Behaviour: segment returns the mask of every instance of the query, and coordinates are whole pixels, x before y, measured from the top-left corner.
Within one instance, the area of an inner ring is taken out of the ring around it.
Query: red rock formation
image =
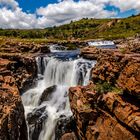
[[[25,49],[30,50],[30,47],[26,45],[23,51],[23,45],[21,46],[16,46],[16,44],[9,44],[9,43],[2,46],[1,45],[0,52],[1,50],[0,57],[0,139],[3,140],[8,140],[8,139],[12,140],[16,140],[20,139],[21,140],[27,140],[27,129],[24,114],[24,110],[20,95],[23,91],[27,90],[30,87],[34,77],[36,76],[36,70],[37,70],[35,61],[32,57],[31,53],[29,58],[28,54],[24,54],[25,50]],[[20,49],[17,48],[19,47]],[[21,53],[16,53],[19,52]]]
[[[86,47],[82,49],[81,50],[80,55],[85,58],[87,59],[91,59],[96,60],[98,58],[101,51],[102,50],[95,47]]]
[[[69,92],[71,108],[75,118],[77,126],[76,130],[80,139],[83,140],[136,140],[140,139],[140,106],[139,102],[140,92],[140,53],[134,53],[130,52],[126,54],[121,52],[118,50],[113,50],[105,49],[100,52],[98,57],[96,66],[92,69],[91,74],[91,79],[93,83],[85,87],[80,86],[76,87],[70,88]],[[110,86],[112,86],[111,91],[105,92],[98,91],[97,88],[98,82],[102,88],[104,82],[110,83]],[[91,51],[88,47],[89,56],[92,57],[92,48]],[[121,88],[123,91],[122,96],[117,90]]]
[[[34,56],[40,53],[48,53],[49,51],[48,47],[43,43],[26,42],[24,41],[20,42],[20,40],[3,38],[0,42],[0,95],[0,140],[9,140],[7,139],[14,140],[26,140],[27,138],[27,131],[26,124],[24,116],[24,110],[21,99],[20,94],[21,94],[26,90],[32,86],[34,77],[36,76],[37,72],[37,68]]]
[[[26,124],[24,116],[24,109],[21,101],[21,97],[19,95],[19,90],[18,90],[16,82],[10,71],[8,70],[7,69],[8,64],[11,63],[9,60],[0,59],[0,71],[1,69],[0,76],[0,86],[1,84],[0,93],[0,138],[1,140],[5,140],[9,139],[14,140],[20,139],[21,140],[27,140],[27,131]]]
[[[115,140],[132,140],[139,139],[140,137],[140,126],[139,128],[140,114],[139,107],[134,104],[133,105],[125,100],[125,97],[118,95],[114,92],[109,92],[106,94],[99,94],[95,92],[94,87],[96,85],[90,85],[86,87],[80,87],[70,88],[70,93],[69,91],[71,107],[73,113],[76,120],[77,128],[77,132],[80,140],[100,140],[104,139],[106,140],[110,139]]]
[[[116,51],[110,50],[106,50],[108,51],[102,51],[99,58],[98,57],[98,62],[95,67],[96,68],[93,68],[91,76],[94,83],[95,82],[104,82],[106,81],[118,86],[127,91],[129,91],[128,93],[132,94],[138,97],[139,97],[140,89],[140,54],[137,53],[125,54],[120,53],[117,49]]]

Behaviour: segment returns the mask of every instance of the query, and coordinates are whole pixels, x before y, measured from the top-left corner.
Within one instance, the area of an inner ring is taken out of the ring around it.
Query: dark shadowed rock
[[[34,140],[38,140],[39,136],[45,122],[48,117],[47,112],[45,112],[45,108],[47,107],[41,107],[43,108],[35,109],[30,113],[27,115],[27,120],[29,128],[29,133],[30,139]]]
[[[76,124],[73,116],[69,117],[63,116],[61,116],[57,123],[55,131],[55,137],[56,135],[55,140],[60,140],[61,136],[62,136],[66,133],[70,133],[75,131],[76,127]]]
[[[70,133],[66,133],[59,139],[62,140],[77,140],[77,138],[74,132]]]
[[[47,101],[48,101],[52,93],[56,90],[57,86],[55,85],[50,87],[49,87],[44,90],[39,100],[39,106],[42,102]]]

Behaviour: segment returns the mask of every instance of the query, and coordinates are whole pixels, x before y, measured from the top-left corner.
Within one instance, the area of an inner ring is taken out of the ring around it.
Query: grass
[[[119,51],[123,54],[127,53],[126,52],[126,48],[119,48]]]
[[[113,92],[117,94],[123,94],[123,90],[117,87],[113,86],[109,83],[107,82],[103,82],[105,83],[97,83],[95,89],[94,89],[97,93],[102,94],[110,92]]]

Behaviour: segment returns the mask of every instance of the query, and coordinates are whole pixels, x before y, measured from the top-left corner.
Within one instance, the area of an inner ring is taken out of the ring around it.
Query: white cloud
[[[117,6],[115,7],[121,8],[119,9],[123,12],[128,10],[135,9],[135,10],[140,11],[140,0],[110,0],[110,2],[111,4]]]
[[[140,0],[81,0],[78,2],[76,2],[72,0],[58,0],[58,3],[53,4],[49,4],[49,5],[45,7],[41,7],[37,9],[36,13],[32,14],[25,12],[20,8],[18,3],[14,0],[0,0],[0,17],[1,21],[0,24],[0,28],[43,28],[49,26],[58,25],[70,22],[72,20],[76,20],[80,19],[84,17],[95,18],[103,18],[115,16],[117,14],[114,12],[108,11],[104,9],[107,3],[108,4],[113,5],[119,8],[122,12],[127,10],[134,9],[138,11],[140,11]]]
[[[37,14],[42,16],[46,18],[50,24],[50,25],[55,24],[57,25],[66,23],[72,20],[76,20],[80,19],[84,17],[95,18],[102,18],[109,17],[114,15],[114,12],[112,12],[104,10],[104,4],[100,3],[101,4],[96,4],[90,1],[83,1],[75,2],[72,0],[66,0],[68,1],[63,1],[57,4],[50,4],[46,7],[42,7],[37,10]]]
[[[37,20],[36,16],[32,14],[29,14],[22,12],[23,11],[19,8],[18,8],[15,10],[14,11],[10,9],[8,9],[4,7],[5,8],[1,8],[0,11],[0,17],[1,21],[0,23],[0,27],[5,28],[33,28],[37,27],[36,24]]]
[[[15,9],[18,7],[18,3],[14,0],[0,0],[0,6],[6,7],[10,8]]]
[[[140,0],[88,0],[90,1],[97,4],[97,3],[102,4],[100,3],[105,4],[110,4],[118,8],[123,12],[129,10],[134,9],[138,11],[140,11]]]

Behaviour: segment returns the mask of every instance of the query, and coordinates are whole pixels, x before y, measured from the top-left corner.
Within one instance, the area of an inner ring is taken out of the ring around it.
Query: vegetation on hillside
[[[100,38],[105,39],[112,39],[125,38],[130,37],[135,35],[140,34],[140,15],[136,15],[138,16],[132,16],[128,18],[120,19],[91,19],[85,18],[78,21],[72,22],[70,24],[62,25],[58,27],[51,27],[44,29],[21,30],[17,29],[0,29],[0,36],[14,37],[23,38],[27,38],[31,39],[36,38],[42,39],[40,38],[46,38],[52,40],[54,39],[59,40],[74,40],[79,39],[81,40],[94,39]]]

